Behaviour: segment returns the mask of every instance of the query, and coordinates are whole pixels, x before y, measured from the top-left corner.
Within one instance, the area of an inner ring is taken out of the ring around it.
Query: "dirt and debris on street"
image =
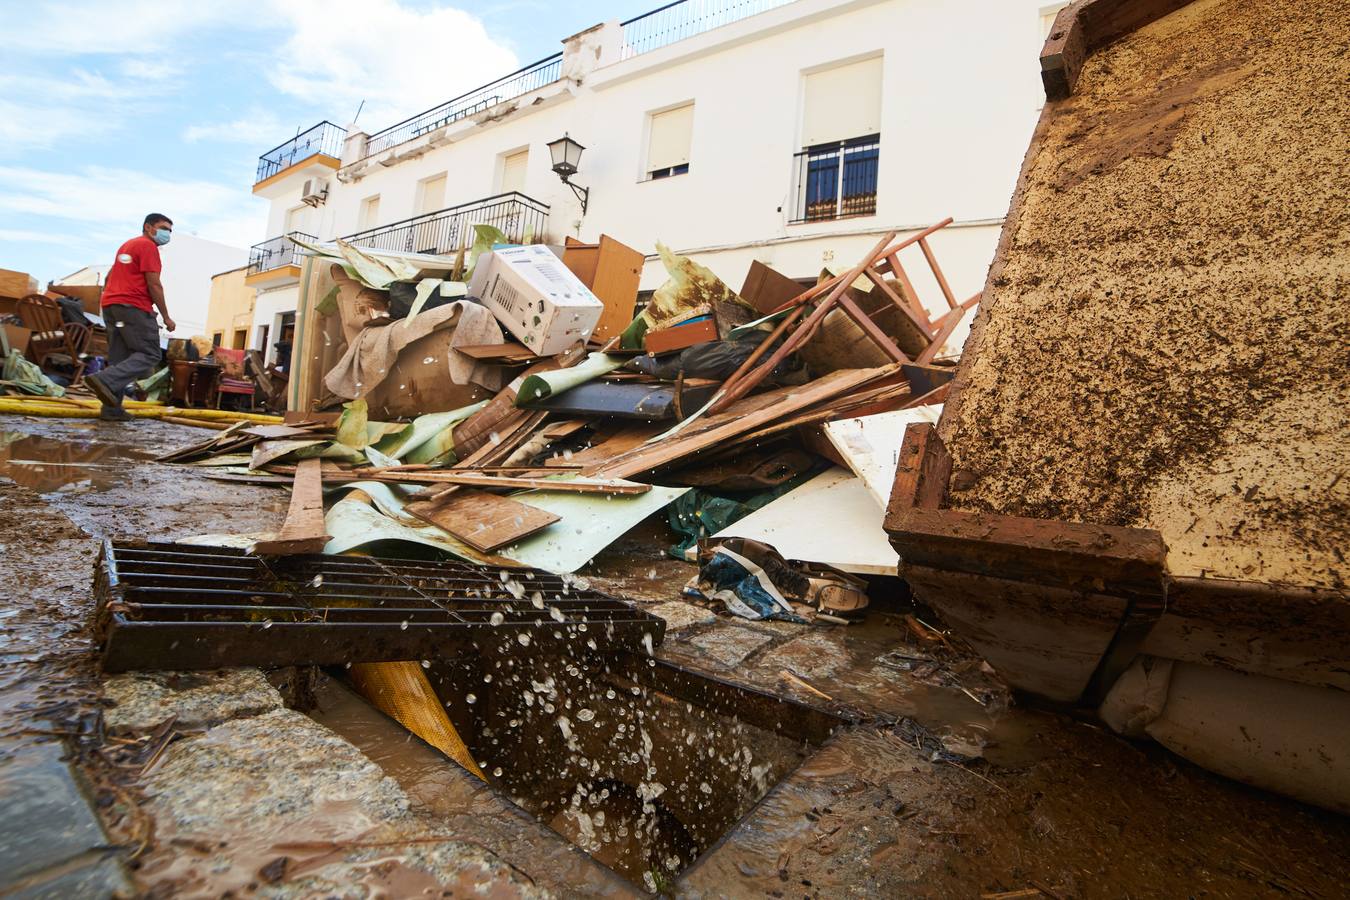
[[[589,243],[493,204],[466,204],[440,220],[420,181],[418,217],[354,234],[288,227],[359,180],[454,143],[552,96],[460,98],[398,134],[316,136],[260,163],[257,192],[284,204],[287,179],[303,174],[285,234],[255,248],[249,266],[215,275],[257,288],[274,317],[177,338],[170,318],[154,369],[116,393],[98,375],[128,364],[108,286],[0,270],[0,796],[0,894],[39,897],[1045,897],[1350,895],[1350,610],[1343,581],[1348,424],[1336,339],[1348,330],[1337,290],[1350,239],[1334,155],[1350,132],[1350,106],[1324,92],[1343,70],[1348,22],[1307,1],[1262,8],[1234,0],[1080,1],[1042,11],[1044,102],[982,291],[960,294],[961,220],[814,235],[840,244],[809,270],[757,253],[739,290],[719,276],[718,255],[605,233]],[[876,125],[865,137],[806,142],[796,225],[876,214]],[[651,183],[689,174],[688,109],[649,113]],[[577,55],[640,54],[637,19],[571,37],[558,80],[582,83]],[[573,182],[583,147],[567,135],[548,143],[553,170],[585,216],[591,189]],[[849,85],[834,119],[867,112],[872,94]],[[881,65],[870,57],[825,72],[840,85]],[[498,160],[504,200],[526,162]],[[151,215],[145,238],[167,243],[170,220]],[[722,23],[793,12],[773,2]],[[834,135],[818,108],[804,133]]]

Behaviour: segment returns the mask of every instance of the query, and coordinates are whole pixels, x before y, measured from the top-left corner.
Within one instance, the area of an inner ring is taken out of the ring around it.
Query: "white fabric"
[[[504,343],[504,337],[495,317],[484,307],[472,301],[457,301],[421,313],[409,320],[400,320],[386,325],[366,327],[348,347],[347,351],[324,379],[325,386],[337,396],[348,399],[369,394],[392,370],[399,353],[409,344],[441,328],[455,327],[448,355],[449,377],[456,384],[476,383],[492,391],[500,388],[500,367],[480,362],[453,349],[458,346]]]
[[[876,57],[806,75],[805,108],[802,142],[803,147],[861,137],[880,132],[882,57]]]

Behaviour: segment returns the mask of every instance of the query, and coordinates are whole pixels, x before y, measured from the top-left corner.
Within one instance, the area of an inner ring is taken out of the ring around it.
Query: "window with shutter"
[[[649,178],[656,179],[687,173],[689,169],[694,105],[690,103],[676,108],[652,114],[650,120],[647,161],[646,171]]]
[[[441,174],[420,182],[416,215],[421,215],[437,211],[445,207],[444,201],[446,182],[446,174]]]
[[[373,228],[378,224],[380,197],[378,194],[363,199],[359,210],[358,221],[358,230],[363,231]]]
[[[500,193],[519,192],[524,193],[529,153],[528,148],[507,155],[503,157]]]
[[[789,223],[796,223],[875,214],[879,168],[882,57],[876,57],[811,73],[805,76],[801,151],[794,156],[794,211]]]

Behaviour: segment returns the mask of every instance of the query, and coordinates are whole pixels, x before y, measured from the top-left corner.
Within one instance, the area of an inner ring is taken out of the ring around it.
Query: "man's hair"
[[[160,223],[165,223],[172,226],[174,222],[165,215],[157,213],[151,213],[145,217],[142,227],[156,225]]]

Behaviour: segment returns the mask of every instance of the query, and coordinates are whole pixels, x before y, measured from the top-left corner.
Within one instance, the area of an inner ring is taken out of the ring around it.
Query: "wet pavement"
[[[156,421],[121,425],[13,418],[0,419],[0,713],[0,788],[7,798],[43,796],[45,805],[9,807],[8,842],[37,822],[56,823],[52,857],[21,870],[0,856],[6,882],[53,895],[107,895],[126,871],[141,892],[178,895],[397,896],[473,891],[485,896],[633,896],[642,890],[592,859],[541,821],[507,798],[519,785],[486,786],[349,692],[339,678],[319,677],[318,708],[302,716],[252,669],[220,675],[124,675],[106,686],[92,663],[90,573],[100,537],[164,538],[272,529],[284,515],[287,494],[273,488],[210,481],[200,468],[159,466],[146,458],[201,437],[205,432]],[[1020,708],[980,661],[906,623],[903,593],[885,580],[874,585],[874,608],[863,626],[815,627],[733,620],[679,601],[679,588],[694,569],[659,554],[672,537],[655,519],[598,557],[588,575],[596,586],[630,595],[669,623],[660,659],[863,720],[774,772],[765,795],[665,891],[687,897],[959,897],[1024,890],[1060,897],[1350,895],[1350,822],[1225,781],[1149,745],[1129,743],[1071,715]],[[113,779],[81,753],[74,773],[60,759],[64,739],[89,731],[98,711],[110,704],[108,747],[141,739],[174,715],[170,738],[149,762]],[[82,791],[93,798],[109,833],[105,836],[78,801]],[[597,715],[594,738],[611,735],[617,721]],[[621,819],[626,801],[617,795],[603,809]],[[689,766],[704,747],[689,744]]]

